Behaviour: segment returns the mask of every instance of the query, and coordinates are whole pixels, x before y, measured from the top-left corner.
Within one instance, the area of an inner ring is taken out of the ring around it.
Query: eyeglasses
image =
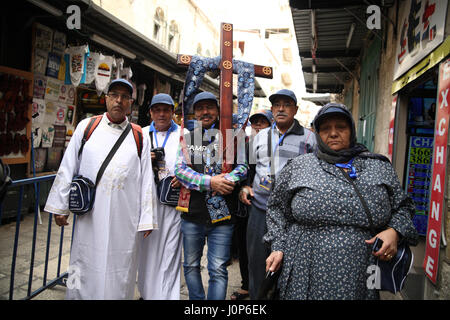
[[[213,103],[209,104],[202,104],[198,103],[194,108],[194,112],[203,112],[205,110],[213,110],[217,108],[218,110],[218,107],[214,104]]]
[[[112,98],[112,99],[117,100],[120,96],[121,100],[125,100],[125,101],[129,100],[133,100],[131,96],[126,94],[121,94],[113,92],[111,92],[106,95]]]
[[[284,106],[286,108],[291,108],[295,107],[295,104],[283,103],[281,103],[277,102],[272,105],[273,108],[277,108],[277,109],[281,107],[282,106]]]

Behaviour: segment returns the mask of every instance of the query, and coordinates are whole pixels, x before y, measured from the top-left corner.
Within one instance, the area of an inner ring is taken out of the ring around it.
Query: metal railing
[[[18,248],[21,223],[23,216],[22,211],[24,192],[26,186],[34,186],[34,220],[31,247],[31,255],[29,261],[29,271],[26,296],[24,300],[31,299],[44,291],[57,285],[65,285],[65,280],[67,277],[67,272],[61,273],[61,260],[63,252],[64,236],[64,226],[60,227],[59,245],[56,277],[48,281],[49,254],[50,254],[52,226],[53,222],[53,214],[49,214],[46,244],[45,249],[45,254],[42,286],[36,290],[32,291],[33,279],[35,263],[36,244],[38,220],[41,221],[40,202],[40,182],[53,181],[56,175],[49,175],[45,176],[13,181],[8,190],[15,188],[19,188],[19,197],[17,207],[16,224],[15,229],[14,240],[11,264],[9,294],[9,300],[13,300],[15,288],[15,279],[16,265],[18,254]],[[3,210],[3,205],[0,205],[0,222],[1,222]],[[75,223],[75,218],[72,225],[72,236]]]

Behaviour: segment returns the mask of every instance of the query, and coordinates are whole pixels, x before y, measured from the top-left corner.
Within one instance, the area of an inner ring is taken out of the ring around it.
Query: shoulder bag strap
[[[82,153],[84,146],[87,141],[90,137],[93,132],[99,124],[102,118],[102,115],[97,115],[99,116],[95,116],[91,117],[89,122],[86,128],[85,129],[78,154],[78,159]]]
[[[153,131],[149,131],[150,140],[151,144],[150,149],[153,149],[154,148],[153,144],[154,145],[153,141],[154,141],[153,135]]]
[[[338,167],[342,172],[343,174],[353,187],[358,196],[366,214],[369,222],[370,231],[374,237],[376,234],[371,214],[367,204],[353,180],[343,168]]]
[[[118,149],[130,131],[131,130],[131,126],[129,123],[116,142],[115,144],[107,156],[105,160],[100,168],[98,173],[97,176],[95,184],[97,186],[107,166]]]
[[[267,146],[267,156],[269,157],[270,173],[274,180],[275,176],[275,170],[274,166],[275,162],[272,146],[272,127],[270,127],[269,131],[268,129]]]
[[[159,179],[158,173],[155,167],[152,162],[152,167],[154,175],[154,180],[157,186],[160,180]],[[151,151],[154,148],[153,143],[154,140],[153,135],[153,131],[149,131],[150,141],[151,145],[150,146]]]
[[[130,123],[132,127],[132,130],[135,141],[137,146],[137,150],[139,158],[141,158],[142,151],[143,147],[143,136],[142,129],[139,125],[132,123]]]

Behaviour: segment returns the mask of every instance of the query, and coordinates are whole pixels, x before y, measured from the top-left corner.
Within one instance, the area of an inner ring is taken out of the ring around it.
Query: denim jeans
[[[200,268],[200,263],[206,238],[208,247],[207,256],[208,263],[207,266],[209,276],[207,300],[224,300],[226,296],[228,280],[227,262],[230,258],[230,253],[233,230],[233,225],[209,226],[191,222],[182,219],[181,228],[183,239],[184,258],[183,267],[185,279],[188,288],[190,300],[205,300],[205,293],[202,282]]]

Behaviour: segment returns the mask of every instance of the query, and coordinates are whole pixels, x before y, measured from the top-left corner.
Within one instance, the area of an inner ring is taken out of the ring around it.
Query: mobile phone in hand
[[[375,240],[374,244],[373,245],[372,250],[373,252],[377,252],[382,247],[383,243],[383,241],[377,237]]]

